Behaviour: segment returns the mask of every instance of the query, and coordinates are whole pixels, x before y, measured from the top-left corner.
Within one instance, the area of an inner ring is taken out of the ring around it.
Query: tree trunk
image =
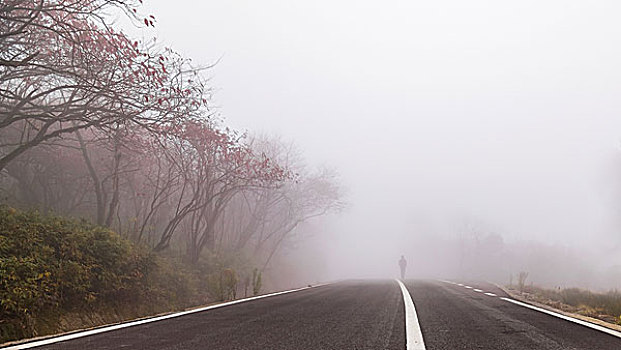
[[[103,191],[101,182],[93,165],[87,149],[86,144],[83,138],[78,130],[75,130],[75,133],[79,142],[81,151],[90,176],[93,182],[96,199],[97,210],[96,213],[96,221],[97,225],[104,225],[105,209],[106,200]]]

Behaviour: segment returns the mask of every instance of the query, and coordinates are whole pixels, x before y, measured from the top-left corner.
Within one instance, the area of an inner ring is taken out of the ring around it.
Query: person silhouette
[[[407,265],[407,262],[403,255],[402,255],[399,261],[399,265],[401,274],[401,279],[403,280],[405,277],[405,273]]]

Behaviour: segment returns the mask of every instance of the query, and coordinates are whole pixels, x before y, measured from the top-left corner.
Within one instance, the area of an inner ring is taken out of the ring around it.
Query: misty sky
[[[621,1],[478,1],[447,0],[431,1],[327,1],[147,0],[145,8],[159,19],[155,30],[142,32],[146,39],[156,34],[159,41],[204,65],[222,59],[209,73],[216,91],[215,101],[228,124],[239,129],[277,134],[297,144],[311,164],[323,164],[337,168],[348,191],[349,209],[340,217],[318,226],[333,235],[326,261],[340,264],[351,274],[362,268],[378,273],[394,265],[400,254],[414,254],[422,248],[416,238],[422,234],[450,234],[461,221],[476,221],[510,241],[535,239],[551,243],[612,249],[619,243],[621,221],[614,215],[617,203],[612,195],[621,182],[621,62]]]

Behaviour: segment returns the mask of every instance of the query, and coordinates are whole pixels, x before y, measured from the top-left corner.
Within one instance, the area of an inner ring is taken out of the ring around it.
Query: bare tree
[[[150,129],[178,122],[179,118],[189,118],[204,115],[205,87],[196,70],[184,59],[169,49],[159,51],[152,47],[133,42],[124,34],[109,28],[101,11],[112,5],[128,13],[133,1],[82,1],[42,0],[38,1],[16,0],[2,3],[0,14],[5,20],[0,33],[3,58],[0,65],[0,170],[31,148],[79,130],[91,128],[113,129],[120,124],[134,124]]]
[[[229,218],[220,232],[221,249],[236,251],[248,250],[264,270],[283,244],[294,237],[295,230],[300,224],[309,220],[343,208],[342,190],[339,186],[336,173],[328,169],[320,169],[310,172],[304,167],[299,154],[293,147],[278,140],[270,140],[266,138],[253,139],[253,145],[256,149],[289,169],[295,175],[276,188],[255,188],[238,193],[225,215]],[[229,246],[224,248],[224,242]]]

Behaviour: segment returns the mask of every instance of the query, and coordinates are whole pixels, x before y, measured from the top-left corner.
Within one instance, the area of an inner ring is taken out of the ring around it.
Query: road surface
[[[516,349],[621,349],[621,338],[509,302],[501,298],[509,297],[493,285],[483,284],[461,285],[438,281],[406,281],[405,285],[415,305],[416,324],[409,323],[410,331],[406,331],[406,304],[397,280],[381,281],[351,281],[331,284],[153,322],[36,347],[36,349],[163,349],[389,349],[406,349],[407,337],[412,337],[414,327],[422,333],[424,348],[429,350]],[[422,349],[423,344],[415,344],[409,339],[410,349]]]

